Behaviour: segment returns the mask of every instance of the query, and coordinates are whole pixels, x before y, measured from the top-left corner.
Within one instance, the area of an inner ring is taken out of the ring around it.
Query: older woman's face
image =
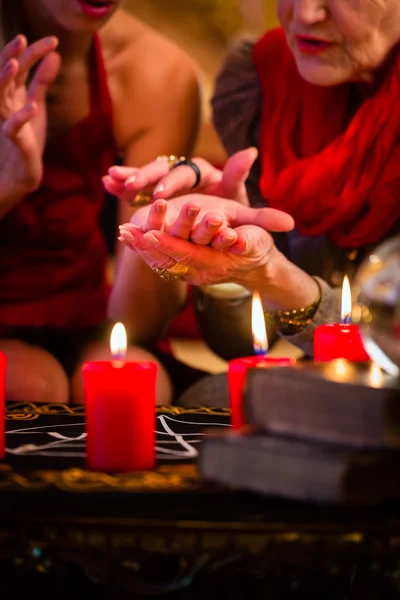
[[[278,0],[278,15],[281,25],[285,29],[289,45],[294,55],[300,73],[307,81],[319,85],[335,85],[350,81],[374,82],[374,72],[382,66],[392,49],[400,40],[400,0]]]

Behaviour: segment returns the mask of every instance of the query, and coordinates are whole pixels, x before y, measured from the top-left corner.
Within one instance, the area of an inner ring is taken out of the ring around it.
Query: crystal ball
[[[359,267],[354,284],[354,290],[357,300],[353,308],[353,321],[358,322],[365,346],[372,359],[382,366],[385,370],[394,374],[399,374],[400,360],[400,235],[389,239],[377,247],[370,253]]]

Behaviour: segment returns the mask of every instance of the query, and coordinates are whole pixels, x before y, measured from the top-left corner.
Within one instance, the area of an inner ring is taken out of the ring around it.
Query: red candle
[[[340,358],[346,359],[350,361],[358,361],[362,362],[371,360],[365,349],[362,340],[359,328],[356,324],[331,323],[322,325],[316,328],[314,335],[314,361],[328,361]]]
[[[247,369],[256,367],[265,368],[272,366],[287,366],[296,363],[295,359],[283,357],[250,356],[231,360],[228,367],[228,376],[229,396],[231,415],[231,424],[234,429],[240,429],[244,426],[243,403],[243,395]]]
[[[6,357],[4,353],[0,352],[0,459],[3,459],[5,455],[5,403],[6,393],[5,389],[6,377],[6,370],[7,364]]]
[[[284,357],[282,358],[265,356],[268,349],[268,343],[263,309],[259,293],[254,293],[252,303],[252,324],[253,342],[256,356],[245,357],[234,359],[229,362],[227,374],[228,378],[229,398],[231,414],[231,424],[234,429],[240,429],[244,426],[243,403],[243,395],[247,369],[256,367],[265,368],[271,366],[286,366],[296,363],[295,359]]]
[[[124,360],[126,348],[126,334],[122,324],[115,324],[111,338],[112,352],[116,359],[108,361],[94,361],[85,363],[82,368],[84,385],[87,441],[86,453],[87,467],[92,470],[107,472],[122,472],[153,469],[155,462],[155,399],[157,368],[156,363],[143,361],[129,362]],[[122,343],[116,339],[117,335],[124,336]],[[114,350],[114,344],[119,345],[118,352]]]
[[[341,323],[331,323],[322,325],[316,328],[314,335],[314,361],[328,361],[342,358],[352,361],[358,361],[362,362],[369,361],[370,358],[364,347],[359,328],[356,324],[350,323],[352,310],[351,293],[349,281],[345,275],[342,288]]]

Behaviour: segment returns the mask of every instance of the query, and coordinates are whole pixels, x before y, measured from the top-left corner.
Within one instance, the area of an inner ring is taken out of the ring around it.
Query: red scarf
[[[270,206],[288,212],[295,220],[297,229],[304,235],[311,236],[326,234],[341,247],[357,247],[377,242],[388,234],[400,216],[400,55],[396,60],[376,93],[361,104],[355,115],[351,117],[351,84],[332,87],[319,87],[306,82],[299,74],[292,54],[287,44],[283,30],[279,29],[265,34],[254,47],[254,59],[263,93],[260,140],[260,155],[262,170],[260,181],[261,193]]]

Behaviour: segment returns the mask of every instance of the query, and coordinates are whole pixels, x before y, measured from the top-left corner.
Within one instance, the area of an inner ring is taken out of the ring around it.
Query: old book
[[[395,450],[373,451],[358,451],[354,449],[278,437],[265,434],[234,434],[230,433],[207,437],[201,444],[198,461],[198,467],[201,474],[205,479],[239,490],[250,491],[265,495],[310,502],[373,504],[386,500],[400,497],[400,471],[398,467],[400,456],[400,451]]]
[[[244,403],[245,421],[259,430],[277,434],[360,447],[378,448],[383,447],[400,447],[400,388],[398,378],[380,375],[374,381],[371,366],[348,363],[344,361],[334,361],[326,364],[301,364],[291,367],[283,368],[252,369],[247,372]]]

